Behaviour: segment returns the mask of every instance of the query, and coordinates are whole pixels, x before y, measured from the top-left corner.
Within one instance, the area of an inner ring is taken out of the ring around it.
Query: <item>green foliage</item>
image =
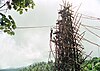
[[[86,60],[84,64],[82,65],[85,66],[83,70],[84,71],[100,71],[100,56],[99,58],[95,57],[90,60]]]
[[[30,8],[33,9],[35,4],[34,4],[33,0],[10,0],[8,1],[4,4],[4,5],[0,7],[0,9],[6,5],[7,5],[9,10],[13,9],[17,11],[18,12],[20,13],[18,14],[23,14],[24,10],[26,11]],[[11,15],[6,16],[5,14],[1,13],[0,14],[1,15],[0,22],[0,30],[4,30],[2,31],[8,34],[13,35],[15,34],[14,31],[16,28],[16,24],[12,17],[11,16]]]
[[[100,71],[100,62],[98,62],[97,64],[96,62],[95,69],[99,71]]]
[[[33,0],[12,0],[12,3],[11,4],[13,9],[17,11],[21,14],[23,13],[23,10],[27,11],[29,9],[27,8],[32,8],[33,9],[35,4],[34,4]]]
[[[14,35],[15,34],[14,31],[16,29],[16,25],[13,19],[10,15],[8,15],[8,19],[4,14],[0,13],[0,14],[2,17],[0,20],[1,21],[0,24],[0,30],[2,30],[6,33],[11,34],[9,35]]]
[[[45,62],[43,62],[37,63],[33,65],[31,65],[20,70],[21,71],[54,71],[54,63],[55,62],[51,61],[47,63]],[[100,56],[99,58],[95,57],[90,60],[85,60],[84,65],[83,63],[82,68],[83,66],[82,71],[100,71]]]
[[[37,63],[33,65],[31,65],[20,70],[21,71],[54,71],[54,65],[53,61],[52,61],[48,62],[49,63],[43,62]]]

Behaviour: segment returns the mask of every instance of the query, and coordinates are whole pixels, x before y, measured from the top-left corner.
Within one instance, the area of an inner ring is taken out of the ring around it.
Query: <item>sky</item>
[[[8,68],[14,68],[19,67],[26,66],[33,63],[37,62],[46,61],[48,60],[49,50],[50,52],[49,45],[49,39],[50,27],[45,27],[47,28],[43,28],[25,29],[16,29],[15,31],[15,35],[13,36],[8,35],[2,32],[0,32],[0,67],[1,69]],[[12,11],[8,11],[7,14],[11,14],[15,20],[18,27],[19,26],[34,26],[32,27],[39,26],[50,26],[55,25],[56,21],[58,17],[58,15],[57,13],[60,8],[59,4],[63,4],[62,1],[63,0],[34,0],[35,4],[36,4],[33,10],[29,10],[28,12],[24,12],[24,14],[20,15],[13,10]],[[77,10],[78,6],[79,8],[80,3],[82,3],[81,8],[80,6],[79,13],[80,13],[96,17],[100,17],[100,1],[98,0],[70,0],[70,4],[71,2],[73,5],[73,7],[77,7],[73,10]],[[90,55],[93,56],[100,56],[100,48],[98,53],[98,47],[89,43],[85,41],[82,41],[85,49],[86,54],[88,54],[92,51],[94,52]],[[86,32],[84,37],[99,44],[100,44],[100,38],[98,38],[90,33],[82,27],[80,32],[85,31],[87,31]],[[81,19],[83,25],[84,24],[94,26],[100,26],[100,21],[96,20]],[[99,35],[100,35],[100,31],[99,30],[89,29],[91,30]]]

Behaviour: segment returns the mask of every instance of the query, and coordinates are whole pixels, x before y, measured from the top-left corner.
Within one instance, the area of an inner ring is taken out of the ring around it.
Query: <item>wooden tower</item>
[[[78,16],[78,15],[76,12],[74,16],[73,14],[72,7],[73,6],[68,3],[66,6],[62,6],[62,9],[58,12],[59,16],[59,19],[57,21],[56,26],[54,30],[54,33],[52,29],[50,34],[51,36],[51,40],[49,41],[54,42],[55,46],[55,71],[81,71],[81,64],[83,63],[82,52],[83,49],[80,43],[81,40],[83,36],[82,35],[78,33],[80,25],[80,20],[81,16]],[[53,33],[53,37],[52,35]]]

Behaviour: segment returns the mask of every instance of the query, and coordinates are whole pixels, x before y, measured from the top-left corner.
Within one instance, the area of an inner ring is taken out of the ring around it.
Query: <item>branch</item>
[[[6,5],[6,4],[7,3],[3,4],[0,8],[0,9]]]

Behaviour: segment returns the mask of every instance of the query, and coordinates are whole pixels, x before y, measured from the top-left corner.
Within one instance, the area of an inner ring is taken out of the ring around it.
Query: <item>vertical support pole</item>
[[[71,9],[72,9],[71,6],[73,6],[68,3],[67,6],[63,6],[63,10],[62,8],[59,12],[60,18],[56,24],[56,29],[54,33],[53,32],[54,38],[54,40],[53,38],[55,45],[55,71],[81,71],[81,64],[82,54],[81,56],[82,52],[81,54],[82,51],[81,46],[78,41],[79,38],[80,40],[80,36],[76,33],[78,33],[78,31],[76,27],[78,26],[74,24],[78,24],[80,20],[81,19],[77,20],[76,19],[78,18],[76,17],[75,21],[76,20],[75,22],[73,22],[74,18],[73,17],[73,13]],[[78,28],[79,30],[79,25]]]

